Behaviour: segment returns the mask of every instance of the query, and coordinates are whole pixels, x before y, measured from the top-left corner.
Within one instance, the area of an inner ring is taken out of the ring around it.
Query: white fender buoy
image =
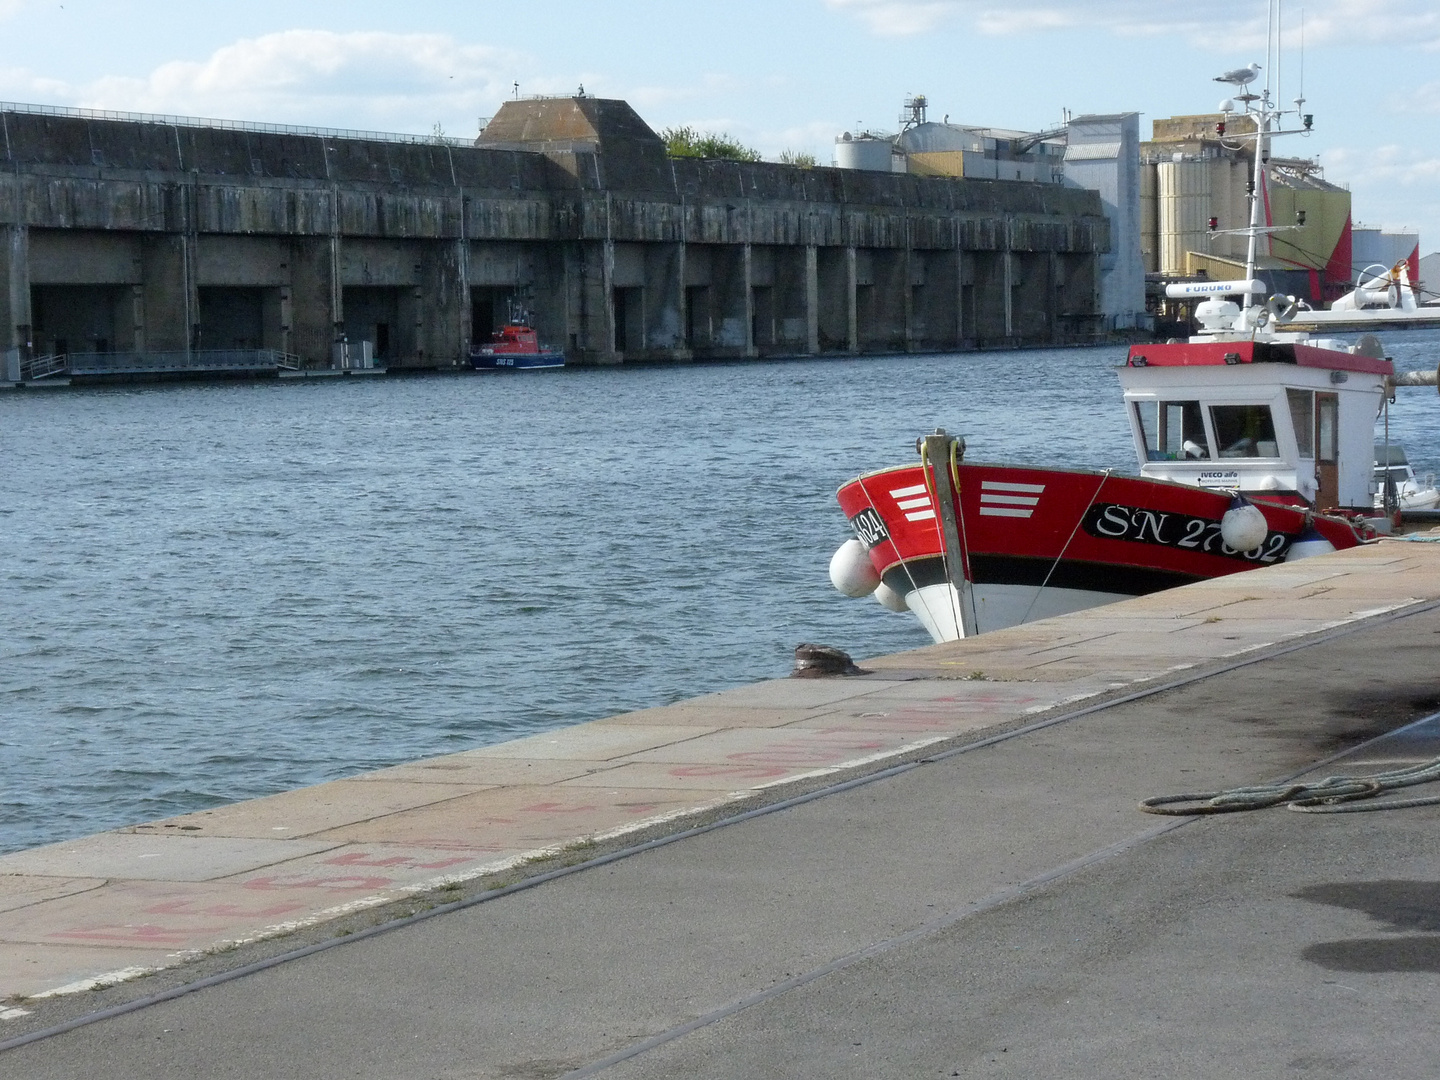
[[[1238,496],[1223,516],[1221,522],[1221,535],[1223,542],[1236,552],[1251,551],[1264,543],[1269,531],[1268,524],[1262,512],[1252,504]]]
[[[908,613],[910,609],[902,595],[882,581],[875,590],[874,595],[881,605],[891,611],[899,613]]]
[[[1312,526],[1307,526],[1291,545],[1285,556],[1285,562],[1297,561],[1304,558],[1330,553],[1337,549]]]
[[[880,584],[880,577],[859,539],[852,538],[841,545],[833,555],[829,565],[830,579],[836,590],[849,597],[864,597],[874,592]]]

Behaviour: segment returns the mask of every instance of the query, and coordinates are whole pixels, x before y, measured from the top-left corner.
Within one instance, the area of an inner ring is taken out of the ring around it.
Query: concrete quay
[[[778,681],[0,859],[0,1042],[303,944],[334,939],[384,914],[481,894],[490,885],[911,760],[923,765],[402,927],[0,1054],[0,1075],[295,1076],[646,1076],[1189,1075],[1351,1075],[1430,1076],[1436,1040],[1420,1027],[1435,985],[1440,886],[1431,847],[1436,808],[1326,819],[1271,811],[1178,827],[1134,810],[1144,795],[1257,782],[1299,772],[1357,743],[1440,709],[1440,545],[1395,540],[941,646],[863,662],[865,677]],[[1414,755],[1411,743],[1378,754]]]

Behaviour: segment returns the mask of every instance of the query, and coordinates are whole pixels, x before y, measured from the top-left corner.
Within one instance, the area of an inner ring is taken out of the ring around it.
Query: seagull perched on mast
[[[1215,77],[1213,81],[1228,83],[1240,86],[1245,86],[1256,79],[1261,70],[1261,65],[1253,63],[1247,67],[1231,70],[1219,76]]]

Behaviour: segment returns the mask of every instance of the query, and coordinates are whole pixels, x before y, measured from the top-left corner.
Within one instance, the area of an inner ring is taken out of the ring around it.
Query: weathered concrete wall
[[[340,335],[384,336],[391,365],[442,366],[463,363],[483,316],[505,297],[529,307],[544,338],[580,362],[950,348],[1083,337],[1094,326],[1094,259],[1108,244],[1107,223],[1094,193],[1048,185],[865,173],[764,164],[658,158],[647,146],[567,144],[544,154],[515,149],[381,141],[3,112],[5,165],[0,179],[0,348],[53,348],[60,293],[48,293],[51,345],[34,339],[34,290],[60,286],[113,290],[110,333],[90,335],[113,348],[181,349],[255,337],[318,364]]]

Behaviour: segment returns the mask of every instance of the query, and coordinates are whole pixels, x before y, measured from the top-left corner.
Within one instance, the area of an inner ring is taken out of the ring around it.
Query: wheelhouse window
[[[1210,459],[1210,453],[1199,401],[1162,402],[1146,401],[1135,402],[1135,409],[1146,447],[1147,460],[1154,461]]]
[[[1323,464],[1335,464],[1338,460],[1338,399],[1335,395],[1325,394],[1319,396],[1317,403],[1318,407],[1318,461]]]
[[[1286,392],[1296,440],[1299,458],[1314,458],[1314,430],[1315,426],[1314,405],[1314,391],[1288,388]]]
[[[1272,413],[1268,405],[1213,405],[1210,410],[1220,458],[1273,458],[1279,455]]]

